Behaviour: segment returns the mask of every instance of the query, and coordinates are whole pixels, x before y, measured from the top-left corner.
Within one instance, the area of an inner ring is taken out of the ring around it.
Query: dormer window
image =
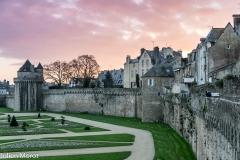
[[[227,49],[230,49],[230,44],[227,44]]]

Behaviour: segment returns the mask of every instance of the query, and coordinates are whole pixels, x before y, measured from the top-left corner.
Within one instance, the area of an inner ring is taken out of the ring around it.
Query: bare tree
[[[82,78],[82,75],[81,70],[83,65],[82,64],[79,58],[80,56],[76,59],[73,59],[73,60],[69,62],[70,67],[72,71],[72,76],[76,78]]]
[[[92,78],[97,75],[100,70],[100,67],[95,59],[96,58],[92,55],[80,55],[82,56],[78,56],[77,59],[74,59],[70,62],[71,66],[72,70],[73,68],[73,73],[74,77],[79,78]]]
[[[59,88],[61,87],[62,83],[66,82],[71,76],[71,72],[69,71],[69,67],[68,63],[64,62],[66,61],[60,62],[62,61],[55,61],[57,62],[53,62],[47,65],[44,65],[44,78],[47,79],[51,80],[55,82]]]

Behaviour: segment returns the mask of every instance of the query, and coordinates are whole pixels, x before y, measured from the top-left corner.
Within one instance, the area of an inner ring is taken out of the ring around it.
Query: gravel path
[[[135,140],[132,146],[105,147],[99,148],[95,148],[73,149],[56,150],[52,151],[50,150],[42,151],[37,151],[25,152],[28,153],[38,153],[39,157],[48,156],[70,155],[83,154],[105,153],[116,152],[130,151],[133,153],[126,160],[153,160],[155,153],[154,143],[153,141],[152,134],[148,131],[115,125],[94,121],[64,115],[65,119],[70,121],[77,122],[106,129],[111,131],[92,132],[76,133],[70,132],[66,133],[50,134],[28,135],[8,136],[0,137],[0,140],[25,139],[28,140],[43,138],[58,137],[82,136],[91,135],[118,134],[126,133],[130,134],[135,135]],[[18,116],[33,116],[37,113],[6,113],[6,115],[1,115],[0,117],[6,117],[7,114]],[[61,114],[47,113],[41,113],[41,115],[47,115],[53,117],[60,118]],[[16,153],[18,152],[13,152]]]

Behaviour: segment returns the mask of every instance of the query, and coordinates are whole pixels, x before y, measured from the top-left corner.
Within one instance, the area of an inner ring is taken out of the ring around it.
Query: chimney
[[[203,43],[206,39],[207,38],[200,38],[201,43]]]
[[[182,50],[178,50],[177,52],[181,55],[182,58]]]
[[[240,14],[235,14],[231,17],[233,17],[234,27],[234,29],[237,35],[240,36]]]
[[[141,48],[140,52],[140,56],[142,56],[143,52],[144,54],[145,48]]]
[[[155,63],[156,65],[159,61],[160,60],[159,55],[159,49],[156,45],[156,47],[154,47],[154,57]]]
[[[130,62],[130,55],[127,55],[126,59],[126,63],[129,64]]]

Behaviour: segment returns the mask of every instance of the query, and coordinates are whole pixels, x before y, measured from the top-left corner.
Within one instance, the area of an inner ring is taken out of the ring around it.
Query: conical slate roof
[[[18,72],[30,72],[30,66],[32,65],[28,59],[19,70]]]
[[[43,69],[42,65],[40,64],[42,63],[39,63],[36,69]]]

